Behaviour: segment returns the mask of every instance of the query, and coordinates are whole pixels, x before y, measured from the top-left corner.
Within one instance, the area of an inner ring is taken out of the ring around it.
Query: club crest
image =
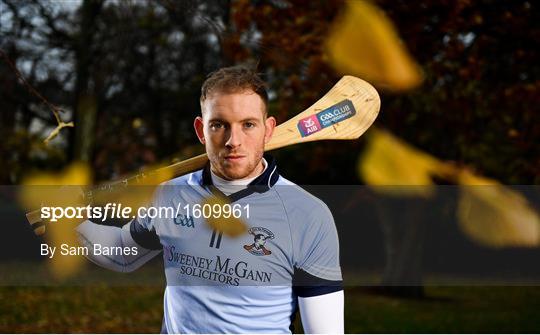
[[[244,245],[244,249],[251,253],[251,254],[259,256],[263,256],[270,255],[272,252],[266,248],[265,244],[267,240],[274,238],[274,234],[269,230],[265,228],[261,227],[253,227],[248,230],[249,234],[253,235],[254,242],[252,244]]]

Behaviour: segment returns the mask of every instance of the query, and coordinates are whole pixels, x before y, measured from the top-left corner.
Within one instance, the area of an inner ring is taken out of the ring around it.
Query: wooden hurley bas
[[[352,76],[343,76],[330,91],[310,107],[289,120],[276,127],[272,137],[265,147],[265,152],[294,144],[323,140],[350,140],[359,138],[371,125],[377,117],[380,107],[380,98],[375,88],[365,81]],[[93,191],[86,193],[87,197],[92,198],[99,197],[99,192],[109,192],[116,188],[131,185],[141,185],[141,181],[150,178],[155,185],[175,177],[189,173],[202,168],[208,160],[206,153],[145,174],[141,174],[99,187]],[[40,215],[40,210],[27,213],[27,218],[37,234],[43,234],[45,230]]]

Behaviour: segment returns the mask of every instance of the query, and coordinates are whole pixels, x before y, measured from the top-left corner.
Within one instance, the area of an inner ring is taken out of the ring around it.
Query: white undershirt
[[[246,188],[248,184],[249,184],[255,179],[265,172],[268,166],[267,162],[264,158],[262,159],[263,165],[263,171],[258,175],[254,177],[236,180],[226,180],[218,176],[211,170],[211,176],[213,184],[222,192],[227,196],[234,193]]]
[[[312,297],[299,297],[298,300],[302,323],[305,334],[344,334],[344,290]]]

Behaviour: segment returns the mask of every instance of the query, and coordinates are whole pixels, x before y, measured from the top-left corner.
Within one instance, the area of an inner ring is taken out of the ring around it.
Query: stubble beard
[[[224,158],[220,157],[219,153],[217,154],[212,154],[209,158],[211,165],[212,171],[220,177],[229,180],[237,180],[244,179],[251,175],[255,170],[259,168],[264,154],[264,149],[260,149],[255,152],[255,154],[251,160],[249,156],[245,157],[249,160],[245,165],[236,167],[227,163]]]

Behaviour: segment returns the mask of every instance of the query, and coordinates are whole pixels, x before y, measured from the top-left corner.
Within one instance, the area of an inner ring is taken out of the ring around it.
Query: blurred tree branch
[[[50,140],[54,139],[58,134],[61,129],[67,127],[74,127],[74,123],[70,122],[66,123],[61,120],[60,115],[64,111],[51,103],[32,86],[24,77],[2,49],[0,49],[0,55],[9,66],[17,77],[30,93],[36,97],[50,109],[54,116],[57,123],[56,128],[51,131],[51,132],[44,141],[45,144],[48,144]]]

